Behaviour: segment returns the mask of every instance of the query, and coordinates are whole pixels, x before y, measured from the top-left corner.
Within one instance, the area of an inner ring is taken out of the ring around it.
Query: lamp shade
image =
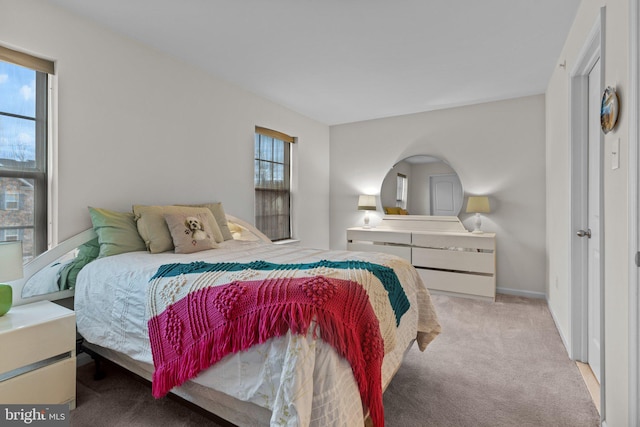
[[[358,201],[358,210],[376,210],[376,197],[373,195],[360,195]]]
[[[489,198],[486,196],[470,196],[468,199],[466,211],[468,213],[490,213],[490,209]]]
[[[0,282],[6,282],[16,280],[23,277],[23,264],[22,243],[19,241],[12,241],[10,242],[0,242]]]

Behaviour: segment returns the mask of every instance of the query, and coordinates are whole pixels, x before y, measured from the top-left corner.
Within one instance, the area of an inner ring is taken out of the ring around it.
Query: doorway
[[[603,135],[600,129],[600,98],[603,86],[602,59],[604,9],[593,27],[570,75],[570,144],[571,180],[570,275],[570,319],[571,325],[570,358],[588,364],[600,385],[601,419],[604,419],[604,355],[603,277],[602,234],[603,229],[602,200],[602,163]]]
[[[602,186],[601,153],[600,109],[601,79],[600,59],[598,58],[588,76],[588,118],[589,124],[587,144],[588,159],[587,172],[587,229],[576,233],[586,241],[587,249],[588,324],[587,329],[587,362],[598,382],[601,381],[600,361],[601,345],[601,312],[600,308],[602,283],[601,272],[602,268],[600,228],[601,220],[601,190]]]

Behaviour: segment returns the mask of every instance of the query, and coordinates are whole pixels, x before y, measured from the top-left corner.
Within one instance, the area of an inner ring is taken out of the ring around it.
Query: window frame
[[[292,145],[295,141],[295,138],[278,131],[256,126],[254,138],[254,218],[256,227],[273,241],[284,241],[292,239],[292,225],[293,221],[292,214]],[[263,180],[264,176],[261,172],[265,170],[260,165],[269,165],[266,169],[271,171],[272,178],[277,166],[282,166],[283,185],[279,185],[275,180]],[[259,144],[272,142],[271,157],[264,156]],[[282,155],[276,155],[274,151],[276,145],[282,146]],[[285,205],[281,209],[273,206],[281,202]],[[275,144],[276,140],[281,144]]]
[[[5,191],[4,202],[4,210],[11,211],[15,211],[19,210],[20,206],[20,194],[19,192],[11,191],[7,191],[6,193]],[[15,207],[8,205],[11,203],[15,203]],[[14,200],[13,197],[8,197],[10,196],[15,196]]]
[[[396,207],[399,207],[403,209],[407,209],[408,187],[408,180],[406,174],[397,173],[396,180]]]
[[[49,246],[50,225],[49,221],[50,213],[50,179],[52,171],[50,164],[51,139],[50,134],[51,125],[50,121],[52,105],[50,97],[50,86],[54,73],[54,61],[40,58],[4,47],[0,45],[0,61],[27,68],[35,71],[35,86],[36,92],[35,117],[25,116],[5,111],[0,111],[1,116],[33,121],[35,122],[35,161],[33,167],[0,166],[0,178],[6,178],[26,181],[33,186],[33,218],[31,224],[9,225],[0,224],[0,230],[22,230],[17,232],[24,237],[26,230],[33,230],[32,245],[23,244],[24,258],[26,262],[47,250]],[[18,211],[23,202],[22,194],[18,193]]]

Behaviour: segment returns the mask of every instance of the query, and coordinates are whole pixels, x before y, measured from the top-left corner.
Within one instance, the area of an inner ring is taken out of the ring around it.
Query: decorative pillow
[[[224,241],[233,239],[232,233],[228,225],[226,215],[221,202],[217,202],[215,203],[200,204],[190,205],[181,205],[179,206],[200,207],[205,207],[210,210],[214,217],[222,234]],[[220,243],[222,240],[216,242]]]
[[[386,214],[391,214],[396,215],[400,214],[400,209],[402,208],[396,207],[384,207],[384,210]]]
[[[217,248],[217,245],[211,229],[211,221],[215,222],[212,213],[207,210],[203,213],[189,214],[188,213],[170,214],[165,214],[164,216],[175,247],[175,253],[190,253]]]
[[[71,289],[75,288],[76,279],[79,272],[84,266],[96,259],[99,255],[100,250],[99,239],[96,238],[82,245],[78,249],[78,253],[75,259],[60,269],[58,283],[59,290]]]
[[[174,249],[173,240],[165,219],[165,215],[184,214],[187,216],[194,216],[199,213],[211,212],[206,208],[202,207],[189,207],[173,205],[167,206],[152,206],[134,205],[133,209],[137,223],[137,229],[146,246],[151,253],[157,253],[169,251]],[[209,218],[210,231],[216,242],[223,242],[223,236],[212,214]]]
[[[98,258],[135,251],[145,251],[146,247],[144,242],[138,232],[134,218],[134,214],[130,212],[118,212],[105,209],[89,207],[89,211],[94,230],[98,236],[98,241],[100,246]]]
[[[231,232],[234,240],[254,241],[258,241],[261,239],[246,228],[238,224],[229,221],[228,225]]]

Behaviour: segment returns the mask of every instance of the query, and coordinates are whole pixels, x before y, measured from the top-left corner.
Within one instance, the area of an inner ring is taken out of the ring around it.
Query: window
[[[396,207],[399,207],[403,209],[407,209],[407,179],[406,175],[398,173],[397,176],[397,186],[396,203]]]
[[[0,236],[7,240],[22,240],[25,262],[47,249],[48,174],[47,165],[48,137],[49,126],[48,79],[53,72],[53,63],[0,46]]]
[[[4,239],[4,241],[15,241],[19,240],[19,234],[18,230],[14,230],[16,229],[12,230],[5,230]]]
[[[5,210],[18,210],[19,208],[19,193],[6,191],[8,192],[5,193],[4,200],[5,200],[4,207]]]
[[[291,197],[290,190],[291,160],[291,148],[294,138],[282,133],[268,129],[256,127],[254,157],[255,218],[256,227],[273,241],[291,239],[291,211],[290,207]]]

